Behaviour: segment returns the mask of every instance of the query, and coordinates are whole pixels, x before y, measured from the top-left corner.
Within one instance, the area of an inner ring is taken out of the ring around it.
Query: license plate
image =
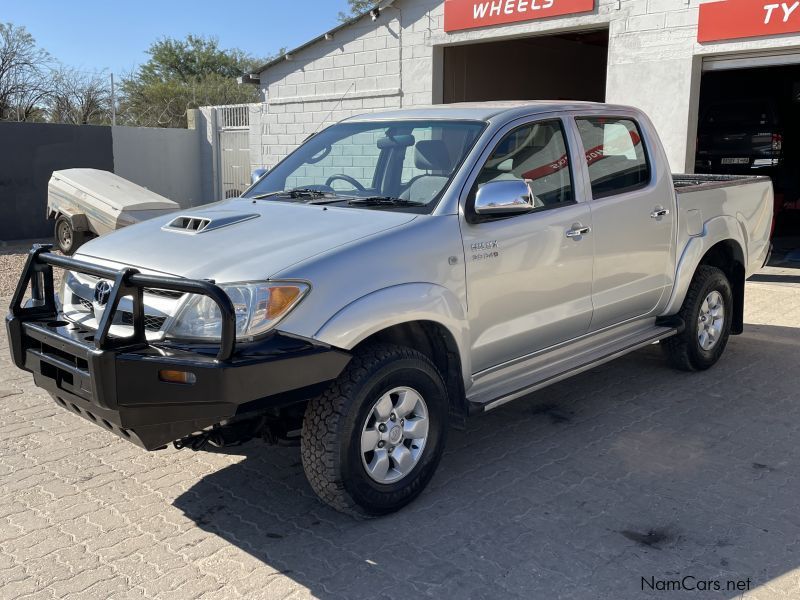
[[[737,158],[729,157],[721,159],[721,164],[726,165],[748,165],[751,159],[744,157],[746,158]]]

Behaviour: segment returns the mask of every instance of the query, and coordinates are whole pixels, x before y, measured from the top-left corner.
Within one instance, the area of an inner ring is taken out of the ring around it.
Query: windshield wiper
[[[348,205],[371,206],[384,206],[388,207],[399,206],[423,206],[425,203],[422,203],[406,199],[388,196],[370,196],[368,197],[361,197],[348,200]]]
[[[255,195],[250,197],[253,199],[264,199],[272,197],[284,196],[293,199],[326,197],[332,194],[329,192],[311,188],[293,188],[295,189],[277,191]]]

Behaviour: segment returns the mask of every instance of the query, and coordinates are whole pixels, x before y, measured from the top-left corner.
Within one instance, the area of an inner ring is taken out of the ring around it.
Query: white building
[[[387,108],[474,100],[556,98],[606,101],[639,106],[651,116],[663,139],[674,171],[686,171],[694,168],[698,118],[701,111],[701,91],[709,93],[708,87],[752,93],[755,85],[764,96],[777,94],[779,72],[782,86],[795,75],[774,66],[800,64],[800,4],[770,0],[730,0],[700,4],[695,0],[383,0],[378,11],[350,21],[267,64],[243,80],[260,85],[267,101],[251,118],[251,163],[271,166],[313,132],[348,115]],[[707,84],[720,69],[731,73],[723,83]],[[800,84],[791,93],[800,96]]]

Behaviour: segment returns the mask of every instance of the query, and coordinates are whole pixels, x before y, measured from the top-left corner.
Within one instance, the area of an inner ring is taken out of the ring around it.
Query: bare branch
[[[110,122],[110,108],[111,99],[109,78],[103,73],[89,74],[63,67],[53,74],[53,89],[48,98],[48,112],[51,121],[72,124],[106,124]]]
[[[53,61],[47,52],[37,47],[34,38],[22,27],[18,27],[8,23],[0,23],[0,119],[26,120],[36,112],[47,95],[49,83],[49,74]]]

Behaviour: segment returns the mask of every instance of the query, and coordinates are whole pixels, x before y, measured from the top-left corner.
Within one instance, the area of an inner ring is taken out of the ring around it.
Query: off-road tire
[[[729,338],[733,314],[733,299],[731,285],[724,272],[718,268],[706,265],[700,265],[695,273],[680,311],[678,315],[684,323],[684,328],[681,333],[661,341],[661,346],[671,365],[677,369],[687,371],[697,371],[709,369],[719,360],[725,349]],[[708,350],[703,349],[698,339],[698,321],[702,304],[712,291],[717,291],[722,296],[724,309],[724,319],[722,333],[715,345]]]
[[[356,352],[347,367],[323,394],[310,401],[305,412],[301,438],[301,453],[304,470],[312,488],[319,498],[337,510],[355,516],[376,516],[396,511],[414,500],[424,489],[434,474],[443,453],[447,434],[448,396],[442,376],[427,356],[411,348],[383,343],[368,346]],[[429,430],[425,448],[416,465],[405,477],[395,483],[383,484],[372,481],[363,465],[360,450],[360,438],[363,425],[375,401],[396,386],[409,386],[420,392],[428,408]]]

